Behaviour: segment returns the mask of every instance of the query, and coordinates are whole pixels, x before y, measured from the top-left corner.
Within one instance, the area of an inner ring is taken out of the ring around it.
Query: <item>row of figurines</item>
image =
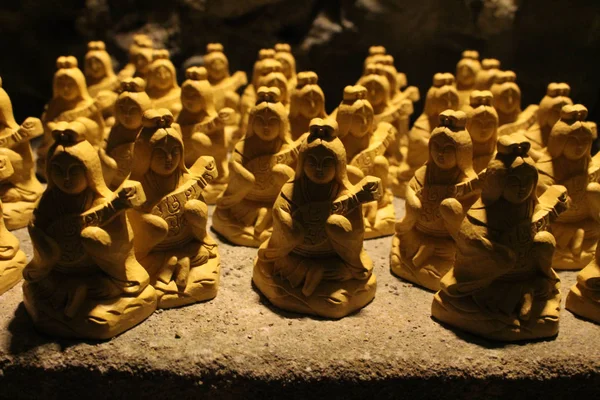
[[[143,128],[135,142],[132,174],[114,193],[106,186],[99,152],[85,138],[86,126],[78,121],[55,125],[47,165],[48,186],[35,210],[29,228],[35,258],[24,268],[24,303],[39,330],[61,336],[107,339],[141,322],[156,309],[180,306],[214,298],[219,284],[220,261],[217,245],[207,232],[208,209],[202,193],[219,174],[213,158],[202,155],[189,169],[185,164],[185,148],[180,128],[167,109],[150,109],[143,114]],[[579,213],[579,207],[568,197],[566,188],[544,178],[528,154],[530,143],[520,132],[500,137],[494,157],[479,175],[472,168],[473,143],[466,128],[467,118],[463,111],[446,110],[440,114],[440,125],[431,132],[427,163],[418,170],[407,189],[406,215],[397,225],[391,255],[391,271],[418,283],[438,281],[431,314],[441,322],[497,340],[525,340],[557,335],[560,303],[559,279],[552,267],[557,240],[552,233],[561,217]],[[371,260],[363,248],[366,212],[385,198],[381,179],[368,175],[352,184],[344,145],[338,136],[339,126],[333,118],[311,120],[309,130],[298,148],[289,150],[295,159],[282,155],[246,168],[256,159],[241,151],[231,164],[233,179],[218,201],[212,226],[220,233],[227,223],[240,228],[239,222],[258,221],[265,231],[254,265],[253,281],[268,300],[281,309],[339,319],[369,304],[375,296],[376,281]],[[594,133],[582,105],[564,106],[550,136],[550,146],[559,142],[567,165],[590,144]],[[600,322],[599,284],[600,272],[597,256],[590,261],[569,293],[567,307],[577,314]],[[18,276],[26,261],[15,237],[4,228],[2,232],[4,279]],[[583,177],[586,196],[593,198],[600,190],[597,171]],[[248,145],[269,146],[263,129],[242,139]],[[274,199],[270,197],[274,182],[281,182]],[[253,109],[253,115],[262,107],[280,104],[263,102]],[[277,89],[261,89],[259,95],[273,92]],[[218,213],[226,212],[229,220],[219,219]],[[595,203],[586,206],[589,213]]]

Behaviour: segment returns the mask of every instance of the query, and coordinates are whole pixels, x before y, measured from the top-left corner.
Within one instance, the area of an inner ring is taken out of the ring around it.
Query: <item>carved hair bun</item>
[[[135,78],[125,78],[120,84],[120,93],[125,92],[133,92],[135,93],[144,92],[146,87],[146,82],[140,76]]]
[[[524,158],[528,156],[528,152],[532,144],[521,134],[518,132],[511,135],[505,135],[499,138],[497,145],[497,150],[499,154],[504,155],[511,155],[515,157],[520,157]]]
[[[135,34],[133,37],[133,43],[137,46],[145,48],[152,48],[153,46],[153,42],[151,38],[148,35],[144,34]]]
[[[193,67],[189,67],[186,71],[186,77],[191,80],[198,81],[207,80],[207,71],[205,67],[191,66]]]
[[[307,139],[309,143],[317,139],[319,139],[327,141],[331,141],[337,137],[338,127],[338,123],[334,119],[328,118],[323,119],[321,118],[315,118],[311,120],[309,128],[309,135]]]
[[[258,56],[259,60],[262,60],[275,57],[275,50],[273,49],[261,49],[259,52]]]
[[[568,122],[585,121],[588,115],[588,111],[586,107],[580,104],[576,104],[574,105],[565,105],[561,110],[560,116],[561,120]]]
[[[318,83],[318,76],[315,72],[311,71],[302,71],[304,72],[299,72],[297,75],[297,88],[299,89],[307,85],[313,85]]]
[[[160,109],[150,109],[144,112],[143,117],[143,126],[149,128],[167,128],[171,127],[172,123],[174,122],[174,118],[171,112],[167,109],[162,108]]]
[[[455,81],[454,75],[450,73],[436,73],[433,78],[433,86],[439,88],[448,85],[454,85]]]
[[[276,103],[280,101],[281,91],[276,87],[267,87],[263,86],[258,89],[257,96],[257,100],[256,105],[264,102],[269,103]]]
[[[170,54],[168,50],[164,49],[158,49],[160,50],[155,50],[153,53],[153,60],[164,59],[169,60],[170,58]]]
[[[472,50],[466,50],[462,52],[462,58],[466,59],[479,60],[479,55],[478,51]]]
[[[482,69],[487,70],[492,69],[496,69],[500,68],[500,61],[496,59],[491,58],[487,58],[482,60],[481,65],[482,65]]]
[[[474,108],[481,106],[492,106],[493,94],[487,90],[483,91],[473,90],[470,95],[470,105]]]
[[[56,62],[57,69],[63,69],[76,68],[78,67],[78,63],[77,59],[73,56],[59,56]]]
[[[76,120],[70,122],[62,121],[54,123],[49,127],[52,129],[52,136],[54,141],[64,146],[73,145],[86,140],[87,127],[84,123]]]
[[[274,50],[277,52],[280,52],[291,53],[291,46],[287,43],[279,43],[274,46]]]
[[[501,71],[496,74],[494,78],[494,83],[499,84],[505,83],[508,82],[515,82],[517,77],[516,78],[516,73],[513,71],[507,70],[505,71]]]
[[[547,96],[554,97],[564,96],[567,97],[570,95],[570,86],[566,83],[550,83],[547,88],[547,93],[546,91]]]
[[[208,45],[207,43],[206,52],[208,53],[219,52],[223,52],[224,50],[224,48],[222,44],[220,43],[209,43]]]
[[[375,45],[377,46],[370,46],[369,49],[369,54],[370,56],[377,55],[382,55],[386,54],[386,48],[383,46],[379,46]]]
[[[106,50],[106,47],[104,42],[102,41],[92,41],[88,42],[88,51],[92,51],[97,50],[103,51]]]
[[[366,99],[367,95],[367,89],[363,86],[359,85],[351,86],[349,85],[344,88],[343,97],[343,102],[346,103],[351,104],[358,100]]]
[[[462,111],[456,111],[448,109],[439,114],[439,118],[440,126],[447,127],[454,131],[461,130],[465,128],[467,120],[466,114]]]

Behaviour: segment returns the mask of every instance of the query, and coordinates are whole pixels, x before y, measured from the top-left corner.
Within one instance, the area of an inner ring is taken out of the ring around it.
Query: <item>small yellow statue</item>
[[[237,143],[230,161],[230,180],[224,193],[218,198],[212,221],[213,229],[234,244],[257,247],[270,235],[272,228],[272,220],[271,209],[284,183],[294,176],[294,167],[299,147],[305,136],[292,143],[290,136],[286,107],[279,101],[280,91],[276,88],[259,88],[257,104],[250,112],[248,130],[243,138]]]
[[[555,336],[558,332],[560,303],[559,278],[552,268],[552,256],[555,244],[552,234],[545,230],[552,219],[567,207],[566,188],[555,186],[538,199],[535,189],[538,175],[532,160],[526,155],[530,145],[525,138],[508,135],[499,139],[496,158],[487,167],[481,198],[468,212],[463,220],[464,211],[456,199],[447,199],[440,205],[440,212],[456,242],[458,251],[453,267],[440,281],[441,290],[433,297],[432,314],[434,318],[456,328],[491,339],[505,341],[530,340]]]
[[[259,87],[275,87],[279,89],[280,93],[280,99],[281,103],[289,109],[290,96],[291,92],[289,89],[289,83],[286,77],[280,64],[273,64],[269,73],[265,71],[265,74],[258,79]]]
[[[146,75],[153,58],[154,47],[152,39],[147,34],[135,34],[129,49],[129,61],[119,73],[117,77],[121,80],[128,78],[139,77],[146,80]]]
[[[147,110],[144,114],[144,126],[135,144],[134,157],[131,180],[141,182],[147,201],[128,211],[134,234],[135,255],[150,275],[152,284],[157,292],[159,308],[175,307],[211,299],[216,296],[220,278],[220,261],[216,243],[207,232],[208,209],[202,195],[205,185],[216,177],[217,171],[213,157],[200,157],[189,170],[184,163],[185,150],[181,134],[168,109]]]
[[[72,56],[62,56],[57,59],[57,71],[54,76],[53,83],[53,97],[46,106],[41,119],[44,127],[44,137],[43,142],[37,151],[37,173],[45,178],[45,164],[47,151],[52,144],[52,123],[61,121],[68,122],[79,120],[87,127],[86,139],[96,148],[100,148],[103,144],[105,125],[101,110],[88,92],[84,74],[78,67],[77,59]]]
[[[260,291],[276,306],[285,310],[331,318],[341,318],[367,305],[375,297],[376,279],[373,270],[373,263],[363,248],[364,230],[361,203],[375,201],[382,195],[379,178],[367,177],[356,185],[350,183],[346,174],[346,157],[344,147],[337,137],[337,122],[317,118],[311,122],[309,136],[301,147],[295,179],[285,184],[273,207],[273,235],[260,246],[254,266],[253,281]]]
[[[0,78],[0,156],[10,168],[11,174],[3,173],[0,177],[0,198],[3,203],[3,229],[13,230],[27,226],[32,216],[33,211],[43,191],[43,187],[35,175],[35,165],[30,140],[43,134],[42,122],[37,118],[29,117],[19,126],[14,117],[12,103],[7,93],[2,87],[2,82]]]
[[[525,134],[526,138],[530,141],[531,145],[530,156],[537,161],[542,155],[544,150],[547,146],[550,134],[552,128],[560,118],[560,114],[563,106],[568,105],[572,105],[573,103],[569,96],[570,94],[570,86],[565,83],[549,83],[546,94],[540,102],[537,114],[537,121],[529,128]]]
[[[297,81],[297,85],[291,92],[289,119],[291,130],[292,140],[296,140],[308,131],[310,121],[314,118],[323,118],[326,116],[325,107],[325,100],[324,93],[318,84],[318,75],[312,71],[298,72]]]
[[[115,112],[116,122],[109,134],[105,150],[99,150],[106,153],[101,159],[103,163],[103,174],[108,187],[112,190],[116,190],[129,176],[133,159],[133,149],[134,143],[142,127],[142,117],[145,111],[151,107],[151,101],[145,90],[145,80],[139,78],[126,78],[121,83],[120,93],[115,104]]]
[[[600,248],[597,248],[594,259],[584,268],[580,272],[577,277],[577,283],[571,288],[566,300],[566,308],[577,315],[600,324]]]
[[[464,107],[469,105],[470,94],[475,88],[477,75],[481,69],[481,64],[479,60],[479,53],[474,50],[465,50],[462,54],[462,59],[457,63],[456,70],[456,74],[457,88],[459,96],[459,108],[464,110]]]
[[[297,84],[296,61],[292,53],[290,44],[284,43],[279,43],[274,46],[275,54],[275,59],[281,63],[282,67],[282,72],[286,78],[288,83],[288,93],[291,93]]]
[[[538,194],[543,193],[555,184],[562,185],[567,188],[570,201],[569,209],[553,222],[550,229],[556,240],[556,249],[553,260],[553,268],[577,270],[582,268],[592,261],[600,234],[600,182],[600,161],[597,156],[592,158],[590,154],[592,142],[597,138],[591,122],[585,121],[587,110],[583,105],[567,105],[562,108],[560,119],[553,127],[548,140],[548,147],[536,165],[540,174]]]
[[[148,317],[156,309],[156,294],[149,282],[149,275],[134,257],[133,234],[124,210],[144,201],[144,192],[139,184],[124,185],[117,193],[110,191],[105,184],[97,151],[85,138],[85,126],[79,121],[58,123],[52,133],[56,142],[49,148],[47,167],[48,186],[35,211],[29,230],[34,250],[34,258],[24,269],[24,304],[38,329],[51,335],[91,339],[107,339],[131,328]]]
[[[493,95],[493,105],[498,114],[499,120],[499,136],[510,134],[523,130],[527,130],[537,121],[538,105],[530,105],[524,110],[521,109],[521,92],[519,87],[516,82],[516,74],[512,71],[499,71],[495,74],[493,83],[490,90]]]
[[[431,133],[438,125],[439,121],[439,114],[443,111],[448,109],[453,110],[458,110],[459,100],[458,93],[455,86],[454,76],[449,73],[436,73],[433,78],[433,85],[428,91],[426,98],[423,112],[415,122],[409,133],[409,137],[407,154],[397,169],[395,174],[391,176],[392,180],[392,188],[394,195],[399,197],[404,198],[407,185],[414,175],[415,171],[423,165],[428,160],[428,144]]]
[[[396,233],[393,239],[391,254],[391,270],[395,275],[431,290],[440,290],[440,280],[450,269],[454,262],[456,250],[455,244],[440,214],[440,204],[447,199],[455,199],[466,211],[475,201],[481,192],[477,188],[477,176],[472,168],[473,146],[469,134],[465,128],[467,121],[465,113],[461,111],[446,110],[439,115],[440,125],[433,130],[429,141],[428,162],[416,171],[406,190],[406,215],[396,225]]]
[[[229,144],[225,129],[230,119],[234,118],[234,109],[226,108],[216,111],[213,101],[213,91],[207,77],[207,70],[203,67],[189,67],[186,72],[187,80],[182,84],[181,99],[183,109],[177,120],[182,132],[182,137],[186,150],[184,156],[184,160],[186,167],[190,168],[195,164],[199,157],[209,155],[213,157],[216,163],[218,174],[218,178],[209,183],[203,190],[204,201],[208,204],[215,204],[217,197],[225,190],[229,177],[228,154]]]
[[[379,57],[377,56],[382,56],[387,54],[387,50],[384,46],[378,45],[373,45],[375,46],[370,46],[368,51],[368,55],[365,59],[364,63],[364,67],[365,71],[368,65],[376,62]]]
[[[394,141],[396,130],[391,124],[384,122],[374,125],[374,111],[367,98],[367,91],[365,87],[358,86],[348,86],[344,89],[343,100],[337,110],[336,118],[339,128],[339,137],[346,151],[347,172],[348,178],[352,184],[357,184],[368,175],[378,177],[381,181],[383,195],[377,200],[363,205],[365,237],[367,239],[390,235],[394,234],[395,218],[395,212],[393,202],[393,194],[386,184],[390,164],[385,155],[386,148]]]
[[[489,91],[478,91],[476,90],[471,92],[470,99],[470,103],[467,109],[467,121],[466,128],[471,138],[473,145],[473,170],[478,174],[486,168],[489,163],[495,156],[498,137],[498,115],[495,109],[492,105],[493,101],[493,94]]]
[[[88,43],[88,51],[85,56],[84,73],[89,93],[95,100],[102,113],[105,120],[105,125],[109,127],[114,124],[114,105],[118,95],[118,90],[120,86],[120,82],[113,69],[111,57],[106,50],[105,43],[101,41],[93,41]]]
[[[481,62],[481,68],[478,72],[476,76],[474,88],[481,91],[484,90],[490,90],[493,83],[496,75],[500,70],[501,64],[499,60],[490,58],[491,59],[483,59]]]
[[[153,60],[149,67],[146,79],[146,90],[151,100],[153,108],[167,108],[176,119],[182,108],[180,100],[181,90],[177,82],[176,70],[173,64],[170,60],[170,55],[168,50],[155,50],[153,54]]]

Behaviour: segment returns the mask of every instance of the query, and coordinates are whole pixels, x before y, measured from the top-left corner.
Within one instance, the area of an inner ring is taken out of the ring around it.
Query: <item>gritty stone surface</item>
[[[600,326],[579,319],[563,309],[559,336],[555,339],[524,344],[500,344],[444,328],[430,317],[431,293],[391,276],[388,259],[391,243],[390,237],[367,241],[365,246],[375,265],[379,285],[374,301],[360,312],[338,321],[307,317],[274,309],[251,285],[252,263],[257,249],[232,246],[219,241],[222,263],[222,281],[218,296],[211,301],[178,309],[159,311],[137,327],[107,342],[86,342],[54,339],[35,332],[23,305],[20,284],[0,297],[0,398],[162,398],[286,398],[291,399],[342,398],[346,399],[427,398],[490,398],[533,399],[596,398],[600,390]],[[576,272],[559,272],[564,291],[575,282]],[[26,230],[18,231],[25,252],[31,257],[32,251]],[[404,205],[397,199],[398,216]]]

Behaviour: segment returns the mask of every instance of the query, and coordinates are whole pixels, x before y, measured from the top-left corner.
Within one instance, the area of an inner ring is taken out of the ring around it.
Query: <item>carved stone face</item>
[[[179,142],[167,136],[167,137],[154,145],[151,157],[150,169],[155,173],[162,176],[166,176],[170,175],[179,167],[182,155],[182,148]]]
[[[590,136],[576,132],[569,135],[565,144],[564,151],[564,155],[567,159],[572,161],[579,160],[589,154],[591,149],[592,139]]]
[[[505,113],[510,113],[516,111],[520,107],[521,99],[521,94],[516,85],[509,85],[500,92],[499,96],[495,97],[494,106],[498,111]]]
[[[269,109],[265,109],[254,116],[254,120],[252,128],[255,134],[259,137],[264,140],[272,140],[278,137],[280,133],[281,125],[281,120],[279,115]]]
[[[380,104],[385,101],[385,88],[378,82],[374,80],[370,80],[364,84],[367,90],[367,98],[371,104],[375,106]]]
[[[303,168],[305,175],[313,182],[319,184],[325,184],[330,182],[335,178],[336,172],[336,160],[329,150],[321,146],[311,149],[306,156]]]
[[[318,117],[323,109],[324,105],[324,100],[321,94],[314,90],[310,90],[310,91],[303,95],[300,101],[300,113],[306,118],[310,119]]]
[[[219,81],[225,78],[227,74],[227,69],[228,67],[224,60],[218,57],[216,57],[209,61],[205,66],[207,70],[208,75],[212,81]]]
[[[498,122],[493,116],[484,114],[473,117],[469,122],[467,126],[468,131],[471,137],[473,142],[484,143],[491,139],[494,133],[497,128]]]
[[[440,169],[447,170],[453,168],[457,165],[457,160],[456,147],[454,143],[448,139],[443,136],[438,136],[431,140],[430,149],[430,155],[434,162]]]
[[[75,80],[71,77],[67,75],[63,75],[58,78],[57,84],[58,88],[58,95],[65,100],[69,101],[74,100],[79,96],[79,89]]]
[[[124,98],[116,103],[115,111],[116,117],[119,122],[123,126],[128,129],[137,129],[141,126],[142,122],[142,116],[143,114],[141,106],[135,101],[129,98]]]
[[[204,99],[198,91],[197,89],[189,85],[187,85],[183,88],[181,98],[182,106],[187,110],[192,113],[197,113],[201,111],[205,108],[205,104]]]
[[[106,74],[105,66],[101,60],[97,57],[90,57],[85,59],[85,75],[91,78],[98,79],[103,78]]]
[[[468,63],[461,63],[457,69],[457,81],[462,85],[466,87],[470,87],[474,85],[477,72],[473,67],[473,66]]]
[[[351,134],[355,137],[362,137],[369,132],[369,130],[373,122],[373,112],[366,107],[362,107],[352,115],[350,130]]]
[[[505,186],[504,184],[503,196],[507,201],[513,204],[521,204],[529,198],[535,188],[535,172],[516,174],[518,173],[512,173],[507,176]]]
[[[144,74],[147,73],[149,65],[151,61],[149,57],[142,52],[141,52],[133,56],[133,62],[137,71]]]
[[[166,66],[162,65],[157,68],[157,69],[153,71],[153,79],[155,86],[160,89],[165,90],[171,88],[173,84],[173,77],[171,71]]]
[[[431,98],[432,108],[436,118],[439,114],[448,109],[456,110],[458,107],[458,103],[459,101],[457,92],[450,87],[444,87],[439,89],[433,98]]]
[[[65,153],[61,153],[52,159],[50,167],[50,178],[57,188],[66,194],[75,195],[82,193],[88,186],[85,166],[80,161]]]

